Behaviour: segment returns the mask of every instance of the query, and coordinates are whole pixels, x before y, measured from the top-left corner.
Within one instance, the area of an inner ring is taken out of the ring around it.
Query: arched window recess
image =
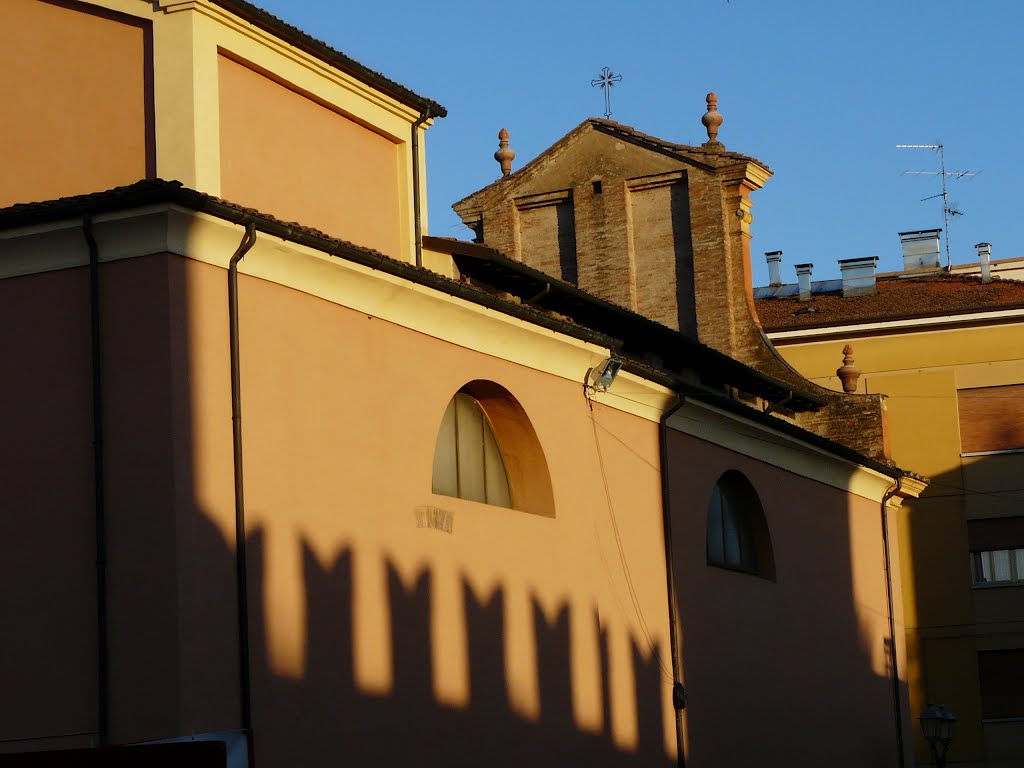
[[[554,518],[554,501],[546,460],[535,431],[521,405],[504,387],[490,381],[476,380],[465,385],[450,400],[442,417],[436,441],[433,464],[432,487],[434,493],[527,512]]]
[[[775,580],[775,565],[769,530],[762,506],[756,490],[744,474],[732,468],[722,474],[713,488],[707,511],[707,564],[759,576],[771,580]]]

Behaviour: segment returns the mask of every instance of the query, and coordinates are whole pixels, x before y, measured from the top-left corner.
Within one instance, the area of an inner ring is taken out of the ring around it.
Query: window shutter
[[[960,427],[961,452],[968,453],[1024,448],[1024,384],[957,390]]]

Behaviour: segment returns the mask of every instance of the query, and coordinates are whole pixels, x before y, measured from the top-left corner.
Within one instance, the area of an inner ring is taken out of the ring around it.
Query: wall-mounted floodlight
[[[608,390],[617,376],[622,366],[622,361],[613,356],[607,359],[594,368],[590,369],[587,375],[586,382],[589,387],[596,391],[603,392]]]

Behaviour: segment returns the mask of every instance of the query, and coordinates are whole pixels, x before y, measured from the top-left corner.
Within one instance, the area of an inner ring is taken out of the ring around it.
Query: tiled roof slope
[[[710,167],[721,164],[723,159],[729,161],[753,162],[771,172],[769,167],[755,158],[735,152],[708,149],[701,146],[694,146],[670,142],[638,131],[632,127],[611,120],[599,118],[588,118],[519,169],[507,176],[500,177],[490,184],[454,203],[452,207],[456,209],[467,201],[481,197],[494,188],[505,185],[512,180],[526,176],[547,157],[557,152],[586,130],[591,129],[676,158],[683,159]]]
[[[16,205],[0,210],[0,231],[163,203],[174,204],[239,224],[253,225],[259,231],[317,249],[509,314],[547,328],[622,352],[625,341],[604,331],[616,332],[614,325],[639,325],[642,333],[658,336],[652,343],[685,348],[689,367],[710,369],[725,382],[741,379],[747,386],[760,384],[779,389],[776,395],[786,392],[786,386],[714,350],[628,310],[613,307],[567,283],[561,285],[568,298],[558,307],[566,311],[583,307],[586,324],[569,317],[532,306],[522,300],[495,294],[485,286],[476,286],[445,277],[427,269],[390,258],[374,250],[363,248],[300,225],[283,221],[182,186],[181,182],[153,179],[110,190],[54,200]],[[831,453],[893,477],[911,474],[885,461],[879,461],[855,449],[731,399],[724,391],[716,391],[638,359],[626,359],[627,368],[676,390],[682,396],[693,396],[795,437]],[[504,274],[492,274],[501,288],[515,287],[511,284],[536,272],[476,244],[429,237],[431,246],[484,257]],[[535,273],[542,283],[556,283],[549,276]],[[594,322],[599,314],[609,322]]]
[[[432,117],[446,117],[447,110],[437,102],[421,96],[404,86],[371,69],[283,20],[244,0],[211,0],[216,4],[257,27],[273,34],[298,48],[319,58],[335,67],[384,92],[401,102],[428,113]]]
[[[590,118],[588,122],[600,131],[670,154],[692,156],[703,156],[708,159],[717,158],[754,162],[770,171],[769,167],[754,157],[735,152],[724,150],[715,150],[700,146],[694,146],[670,142],[641,132],[630,126],[606,119],[596,118]]]
[[[798,296],[755,299],[755,307],[764,330],[769,333],[783,331],[822,328],[832,326],[967,314],[1024,308],[1024,282],[997,278],[986,284],[977,276],[942,273],[919,276],[879,277],[876,282],[876,293],[844,298],[841,291],[813,294],[811,301],[800,301]]]

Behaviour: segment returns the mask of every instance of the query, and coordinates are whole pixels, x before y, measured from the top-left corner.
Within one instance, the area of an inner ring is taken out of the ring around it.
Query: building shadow
[[[890,665],[884,581],[876,577],[882,562],[881,505],[845,492],[705,443],[695,450],[694,439],[679,433],[669,434],[675,581],[681,634],[682,671],[688,693],[685,720],[687,766],[764,765],[896,766],[899,742]],[[725,468],[742,470],[759,492],[774,550],[775,576],[770,578],[710,565],[707,552],[707,506],[715,482]]]
[[[1024,651],[1024,587],[975,584],[976,574],[972,553],[1019,547],[1010,518],[1020,519],[1024,497],[1019,479],[1024,475],[1024,453],[1005,453],[961,458],[957,467],[934,477],[921,498],[908,503],[901,517],[902,534],[908,541],[903,572],[908,610],[908,643],[911,679],[910,706],[915,716],[931,703],[942,704],[959,719],[950,751],[949,761],[971,764],[1024,765],[1024,723],[986,713],[984,683],[980,674],[979,654],[996,651]],[[920,765],[932,763],[930,750],[921,733],[915,730],[914,750]]]
[[[605,766],[673,766],[676,762],[665,754],[661,712],[662,684],[656,659],[647,659],[634,645],[635,705],[640,722],[637,749],[623,750],[610,734],[607,638],[599,629],[604,726],[599,732],[584,732],[574,723],[570,671],[570,607],[564,606],[550,623],[534,599],[533,608],[540,701],[540,716],[532,720],[511,709],[506,670],[505,590],[499,586],[484,600],[464,580],[462,585],[469,678],[469,700],[461,707],[439,702],[434,695],[431,662],[431,571],[425,570],[408,586],[393,563],[387,562],[387,604],[379,607],[390,615],[393,682],[387,695],[360,690],[353,665],[353,550],[345,550],[325,567],[303,543],[303,570],[307,630],[306,667],[300,678],[289,678],[273,671],[268,652],[268,616],[264,608],[266,532],[256,529],[249,534],[247,546],[251,588],[250,609],[256,756],[263,765],[298,764],[315,768],[342,764],[428,766],[499,766],[593,764]],[[233,556],[225,543],[223,556]]]

